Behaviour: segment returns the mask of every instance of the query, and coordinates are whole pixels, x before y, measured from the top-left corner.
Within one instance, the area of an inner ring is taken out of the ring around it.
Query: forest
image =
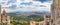
[[[11,14],[6,14],[10,16],[10,21],[11,19],[10,24],[13,25],[30,25],[30,21],[32,20],[31,17],[32,19],[33,17],[33,21],[40,22],[38,21],[43,21],[44,19],[44,17],[43,16],[35,15],[23,16],[19,16]]]

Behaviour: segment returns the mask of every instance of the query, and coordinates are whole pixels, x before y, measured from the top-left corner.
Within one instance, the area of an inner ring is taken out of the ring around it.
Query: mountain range
[[[35,15],[45,15],[43,14],[48,15],[50,16],[50,12],[14,12],[12,13],[6,13],[8,14],[20,16],[24,16]]]

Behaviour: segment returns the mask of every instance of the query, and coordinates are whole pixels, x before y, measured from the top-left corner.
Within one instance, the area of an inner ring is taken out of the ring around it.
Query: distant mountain
[[[42,15],[47,14],[45,15],[50,15],[50,12],[14,12],[10,13],[6,13],[9,14],[21,16],[25,16],[34,15]]]

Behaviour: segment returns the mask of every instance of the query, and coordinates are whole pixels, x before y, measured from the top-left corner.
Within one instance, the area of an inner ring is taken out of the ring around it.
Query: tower
[[[6,9],[3,9],[1,15],[1,21],[2,25],[10,25],[10,16],[7,16],[5,10]],[[5,8],[5,7],[4,6],[4,8]]]
[[[3,25],[7,23],[7,18],[6,13],[4,8],[1,15],[1,21]]]

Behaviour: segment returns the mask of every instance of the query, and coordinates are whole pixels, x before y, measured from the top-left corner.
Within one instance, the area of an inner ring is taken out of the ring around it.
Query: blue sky
[[[0,0],[0,5],[1,3],[2,7],[7,7],[5,8],[6,12],[10,13],[8,12],[12,12],[21,11],[23,12],[34,11],[46,11],[50,12],[50,7],[51,9],[50,5],[52,4],[52,0]],[[0,9],[3,10],[3,9],[4,8]]]

